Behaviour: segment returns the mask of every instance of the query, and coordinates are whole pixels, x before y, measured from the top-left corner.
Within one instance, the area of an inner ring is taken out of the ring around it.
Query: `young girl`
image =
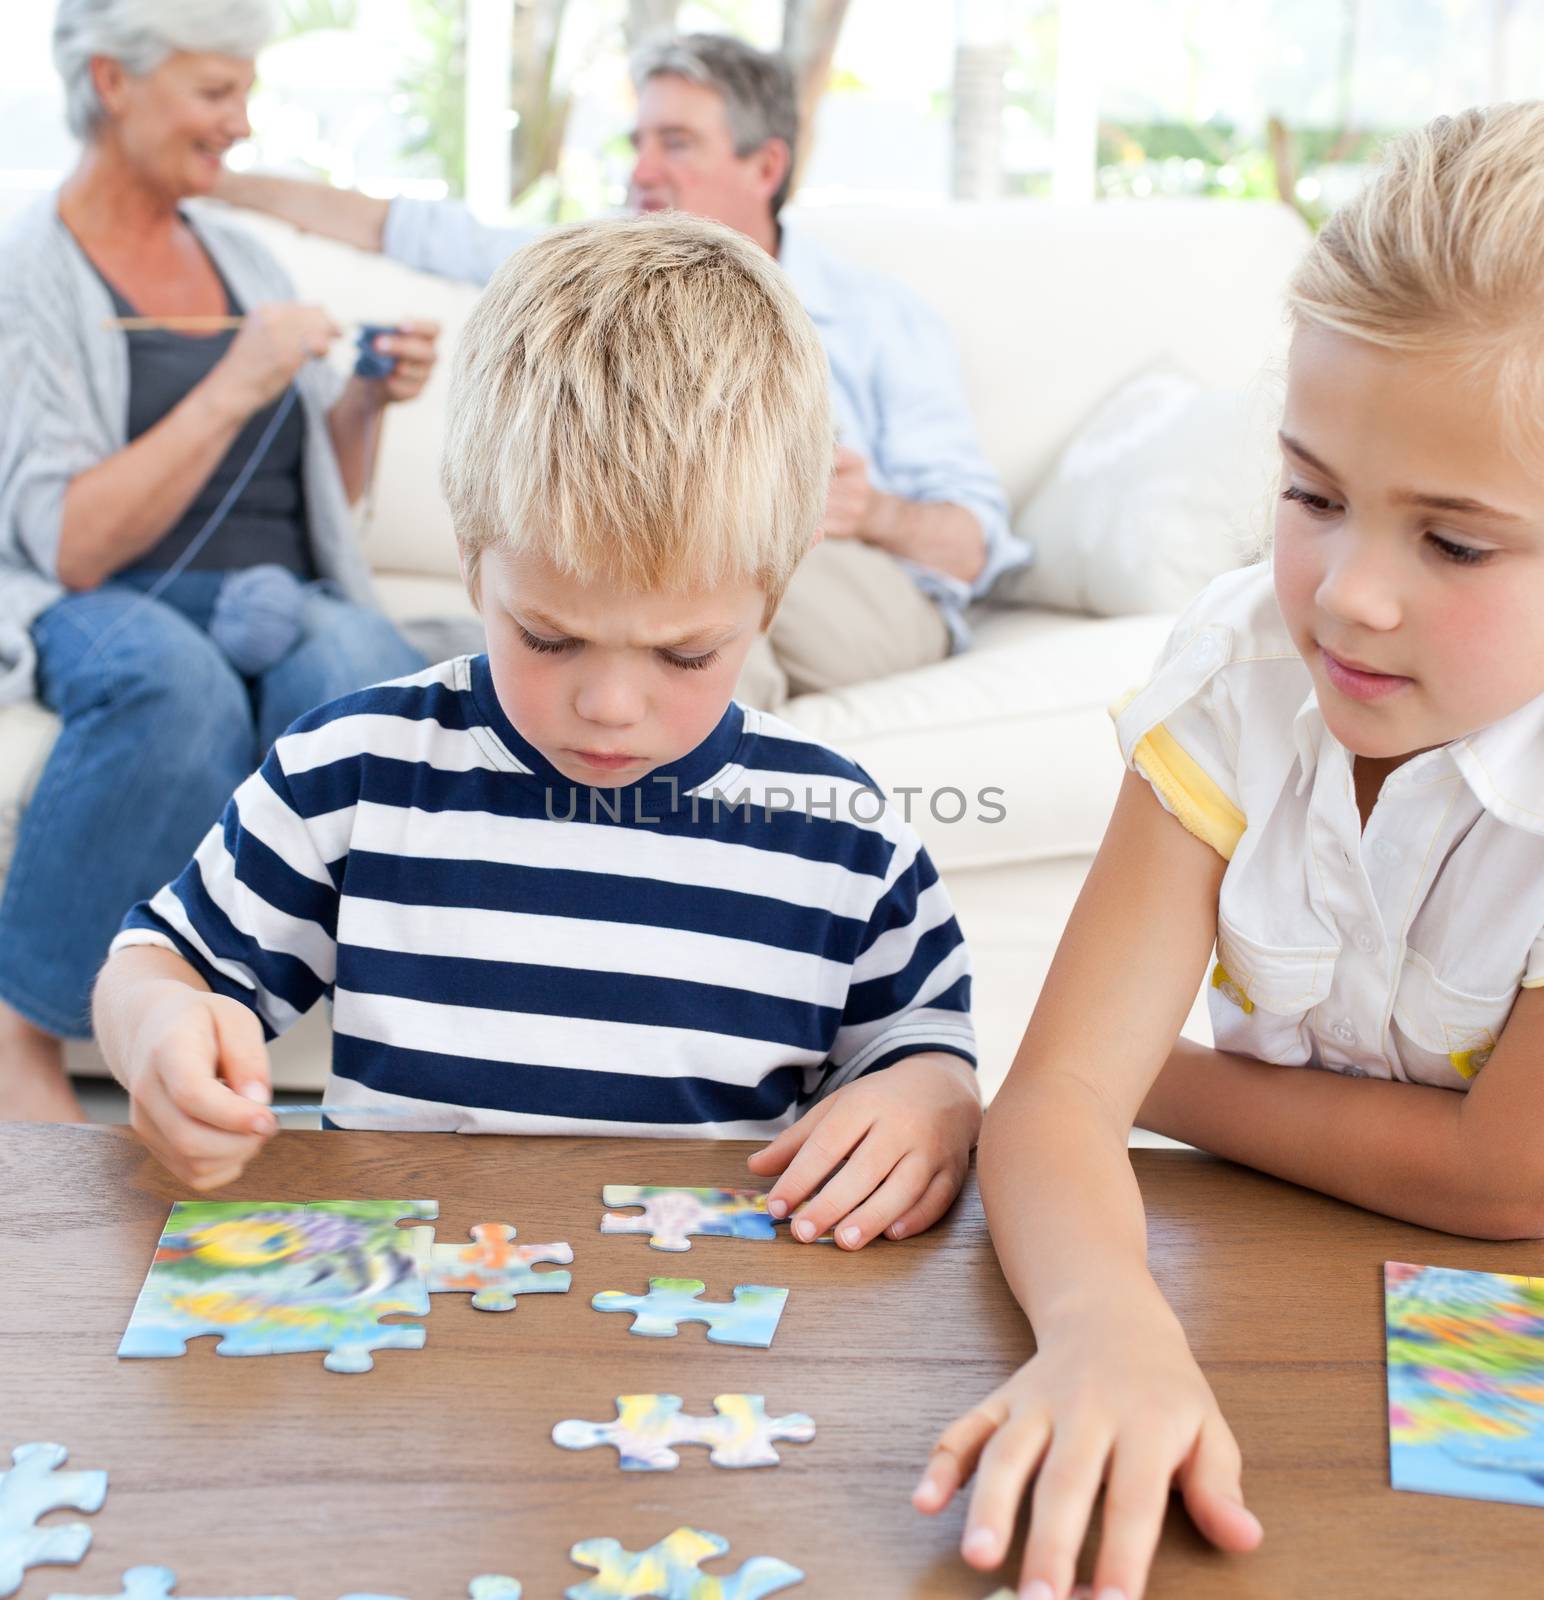
[[[1544,547],[1544,103],[1446,117],[1395,145],[1374,183],[1323,230],[1290,287],[1294,329],[1281,440],[1283,471],[1272,562],[1218,579],[1180,622],[1149,684],[1117,711],[1117,734],[1131,771],[980,1149],[980,1183],[1003,1267],[1036,1332],[1037,1355],[942,1436],[914,1497],[920,1510],[937,1512],[978,1465],[962,1550],[980,1568],[1002,1561],[1028,1480],[1037,1477],[1020,1593],[1024,1600],[1063,1600],[1100,1483],[1107,1495],[1093,1590],[1097,1600],[1134,1600],[1142,1591],[1172,1485],[1205,1535],[1227,1551],[1253,1549],[1263,1532],[1241,1498],[1239,1449],[1144,1261],[1144,1214],[1125,1148],[1134,1121],[1299,1183],[1431,1228],[1500,1239],[1544,1232]],[[1207,966],[1216,1049],[1175,1041]]]

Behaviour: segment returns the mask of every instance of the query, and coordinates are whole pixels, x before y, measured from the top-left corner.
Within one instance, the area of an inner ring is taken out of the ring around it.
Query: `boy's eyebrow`
[[[1470,497],[1429,494],[1407,489],[1398,491],[1394,497],[1397,503],[1425,509],[1477,515],[1504,522],[1520,523],[1527,520],[1515,513],[1494,507]],[[1337,473],[1296,439],[1282,431],[1277,436],[1284,449],[1333,480],[1339,481]]]
[[[657,641],[650,648],[663,649],[678,649],[689,644],[702,645],[719,634],[728,638],[735,630],[734,622],[712,622]],[[522,608],[522,614],[528,622],[567,638],[582,638],[570,625],[548,616],[536,608]]]

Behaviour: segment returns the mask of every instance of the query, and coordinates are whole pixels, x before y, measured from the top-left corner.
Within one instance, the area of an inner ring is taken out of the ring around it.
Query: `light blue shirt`
[[[864,455],[874,487],[912,502],[958,504],[977,517],[985,537],[985,564],[972,584],[913,562],[901,562],[915,582],[940,607],[956,650],[970,643],[964,610],[1003,574],[1031,559],[1029,548],[1010,531],[1002,487],[981,450],[967,406],[954,343],[942,319],[925,301],[894,280],[842,261],[785,222],[779,259],[824,343],[830,368],[833,421],[839,443]],[[412,268],[478,284],[486,282],[513,251],[541,236],[538,228],[498,228],[481,223],[460,203],[396,199],[390,207],[383,235],[384,253]]]

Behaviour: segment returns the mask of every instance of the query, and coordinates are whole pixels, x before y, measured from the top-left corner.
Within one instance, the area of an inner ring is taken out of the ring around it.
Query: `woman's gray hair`
[[[789,170],[770,204],[775,217],[787,198],[794,174],[799,122],[797,94],[793,72],[786,58],[776,53],[759,50],[731,35],[709,33],[667,35],[642,44],[631,56],[630,69],[634,84],[640,89],[654,76],[677,76],[715,90],[723,97],[737,155],[747,157],[773,138],[784,141],[789,151]]]
[[[90,137],[104,112],[91,76],[90,59],[100,56],[119,61],[131,75],[142,76],[155,70],[166,58],[177,51],[217,53],[252,60],[276,30],[278,18],[273,0],[59,0],[54,23],[53,58],[65,86],[67,121],[71,131],[83,140]]]

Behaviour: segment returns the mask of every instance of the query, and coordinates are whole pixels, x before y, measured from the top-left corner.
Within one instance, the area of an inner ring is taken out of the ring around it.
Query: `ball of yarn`
[[[209,624],[209,634],[243,678],[257,677],[281,660],[295,645],[301,636],[304,586],[294,573],[276,564],[263,564],[230,572],[222,583]]]

